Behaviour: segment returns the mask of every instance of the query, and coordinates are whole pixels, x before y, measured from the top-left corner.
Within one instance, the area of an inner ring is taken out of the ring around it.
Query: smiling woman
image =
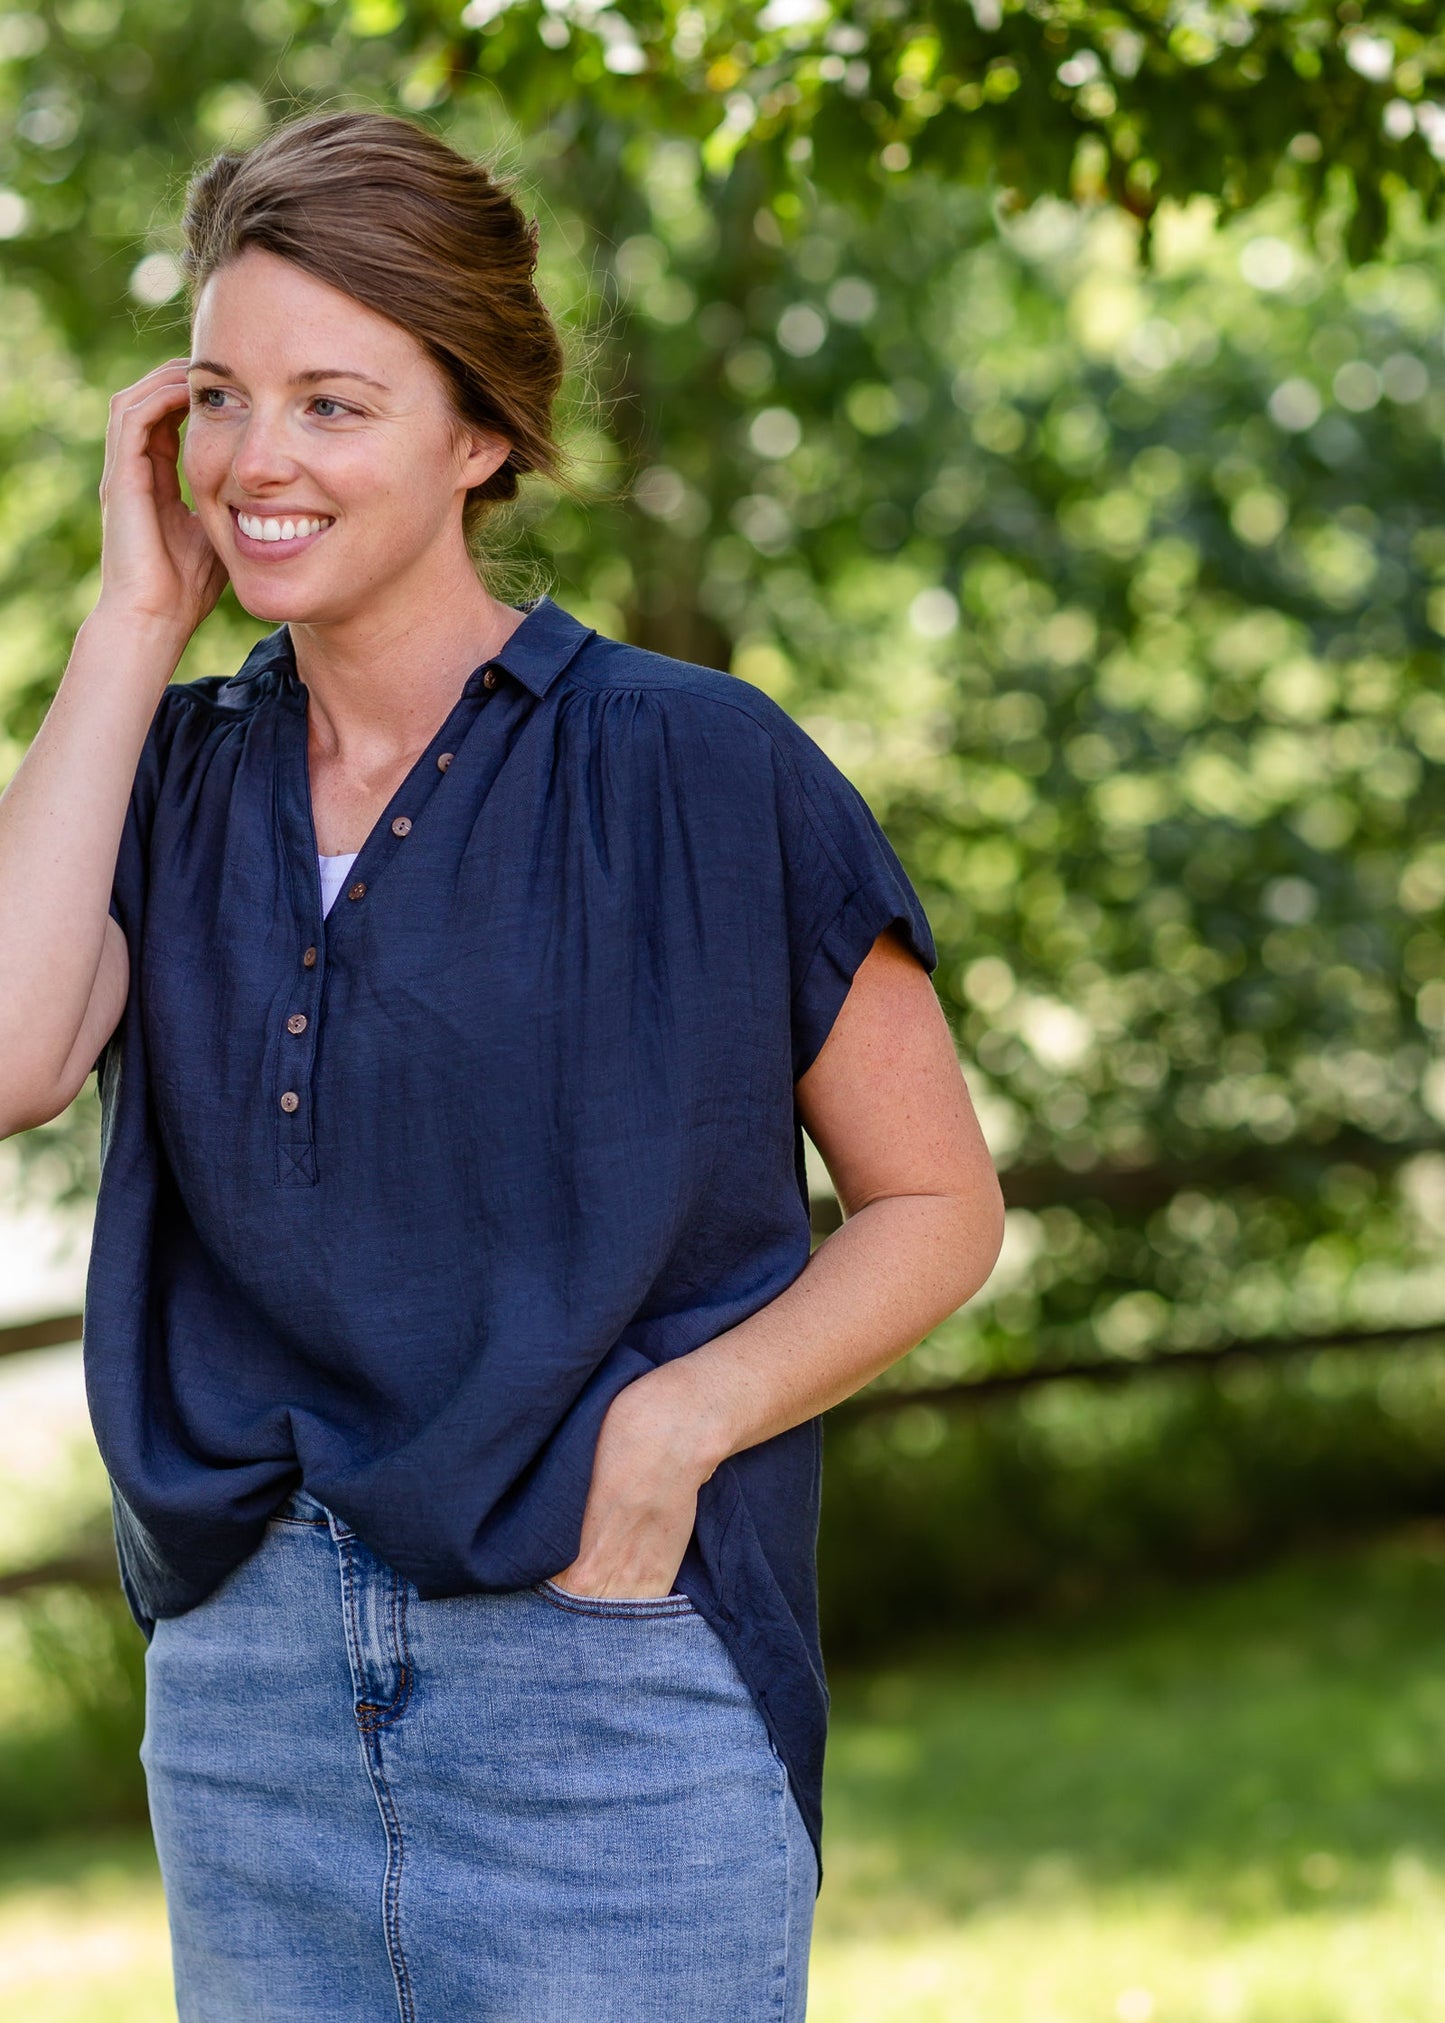
[[[391,599],[476,594],[472,571],[456,584],[452,574],[466,562],[438,538],[458,509],[476,523],[490,502],[486,490],[514,452],[507,437],[460,421],[456,388],[425,347],[396,322],[249,239],[242,249],[197,282],[192,333],[198,357],[189,365],[190,409],[182,463],[201,523],[227,567],[243,605],[257,615],[333,631],[360,579]],[[308,363],[340,349],[354,363],[332,367]],[[349,628],[339,644],[350,659]]]
[[[249,248],[263,249],[377,316],[433,363],[451,431],[492,438],[497,458],[468,488],[464,519],[469,534],[479,526],[490,505],[516,497],[519,476],[532,470],[557,475],[561,461],[551,418],[563,371],[562,344],[533,284],[538,237],[504,186],[412,124],[365,115],[332,115],[294,122],[247,155],[220,154],[191,183],[184,221],[182,265],[195,304],[211,278]],[[370,379],[334,329],[302,373],[302,386],[344,376],[396,397],[385,376]],[[368,152],[367,172],[358,176],[355,149],[364,130]],[[202,359],[208,342],[198,313],[191,334]],[[343,372],[318,361],[345,355]],[[231,370],[206,367],[224,382]]]
[[[822,1412],[885,1368],[984,1281],[1002,1238],[1001,1198],[928,974],[937,957],[919,898],[862,798],[788,715],[746,682],[598,636],[546,596],[519,610],[490,594],[472,537],[524,472],[558,469],[551,417],[562,351],[533,283],[535,233],[494,178],[409,121],[345,112],[297,122],[198,173],[185,214],[193,348],[115,398],[102,481],[102,592],[35,743],[0,806],[0,1132],[56,1114],[96,1064],[106,1128],[84,1327],[89,1404],[112,1484],[124,1592],[149,1638],[144,1766],[168,1898],[181,2020],[500,2017],[511,2023],[799,2023],[804,2011],[826,1709],[814,1576]],[[272,629],[232,678],[168,679],[226,582]],[[802,1128],[831,1170],[847,1220],[811,1255]]]

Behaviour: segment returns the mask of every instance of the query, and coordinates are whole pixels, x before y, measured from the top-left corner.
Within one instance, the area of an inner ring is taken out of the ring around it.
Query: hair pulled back
[[[490,172],[420,126],[400,117],[365,110],[310,114],[284,123],[243,154],[221,152],[199,169],[187,184],[180,260],[191,310],[209,277],[251,245],[278,255],[405,329],[422,345],[447,379],[459,420],[504,438],[512,445],[503,464],[467,496],[463,525],[470,539],[491,505],[516,497],[519,475],[532,470],[558,477],[562,459],[552,420],[565,360],[555,327],[536,290],[537,230]]]

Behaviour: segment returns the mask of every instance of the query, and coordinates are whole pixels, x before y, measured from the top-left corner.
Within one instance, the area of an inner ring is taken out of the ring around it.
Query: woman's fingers
[[[189,361],[182,356],[165,361],[152,368],[139,379],[128,387],[117,392],[114,399],[123,404],[141,395],[163,380],[169,381],[178,377],[184,379],[189,369]]]
[[[158,507],[180,504],[182,500],[179,477],[180,433],[178,412],[166,412],[151,425],[146,451],[152,466],[155,495]]]
[[[113,447],[102,475],[100,495],[103,508],[121,497],[149,496],[158,506],[169,497],[179,497],[177,467],[180,451],[174,411],[188,399],[184,388],[162,387],[123,411],[117,422]]]
[[[138,452],[144,445],[145,433],[158,417],[188,401],[189,393],[184,360],[174,360],[146,375],[142,380],[112,395],[101,484],[102,496],[134,448]],[[138,433],[142,436],[139,445],[133,442]]]
[[[100,493],[103,525],[102,568],[107,594],[132,600],[146,611],[165,609],[189,616],[193,628],[214,604],[225,579],[224,568],[195,516],[185,509],[180,480],[180,423],[190,399],[185,359],[168,360],[111,397]]]
[[[172,386],[186,381],[187,361],[176,358],[156,367],[132,384],[113,393],[109,404],[111,419],[115,421],[133,406],[162,386]]]
[[[133,389],[127,389],[112,398],[100,489],[102,498],[125,476],[138,477],[148,431],[152,421],[179,399],[179,389],[174,381],[138,393]]]

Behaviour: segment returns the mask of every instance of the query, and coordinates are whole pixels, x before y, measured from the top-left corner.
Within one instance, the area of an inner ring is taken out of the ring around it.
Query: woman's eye
[[[329,407],[339,414],[349,412],[334,399],[326,396],[317,396],[313,402],[313,407],[318,409],[323,406]],[[330,416],[324,415],[320,418],[331,418]]]
[[[195,389],[192,395],[192,405],[204,409],[216,411],[211,402],[210,395],[216,395],[224,397],[224,390],[217,388],[203,388]]]

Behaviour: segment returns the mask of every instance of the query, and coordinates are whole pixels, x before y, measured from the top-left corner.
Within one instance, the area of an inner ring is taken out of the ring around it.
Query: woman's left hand
[[[594,1597],[651,1598],[670,1593],[695,1524],[698,1489],[712,1470],[689,1454],[678,1437],[675,1418],[655,1405],[651,1373],[627,1386],[611,1403],[599,1433],[577,1558],[554,1577],[555,1584],[575,1593]]]

